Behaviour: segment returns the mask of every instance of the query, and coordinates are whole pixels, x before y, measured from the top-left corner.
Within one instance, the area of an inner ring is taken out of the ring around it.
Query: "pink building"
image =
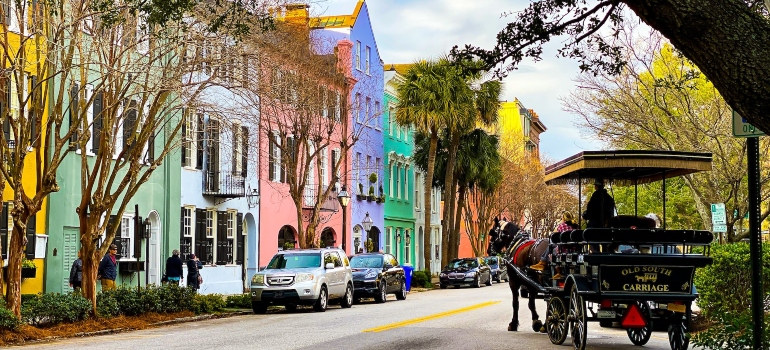
[[[266,265],[278,250],[300,248],[298,231],[302,228],[305,232],[316,203],[320,208],[315,240],[320,240],[320,246],[342,246],[343,210],[337,198],[340,189],[345,184],[351,167],[350,158],[341,145],[350,142],[350,91],[356,82],[352,77],[350,60],[353,44],[348,40],[340,40],[335,43],[334,55],[315,55],[311,57],[336,68],[336,77],[333,82],[323,81],[323,77],[314,74],[305,62],[293,62],[282,54],[280,64],[261,67],[266,84],[283,89],[278,97],[261,97],[260,110],[260,146],[259,165],[260,188],[258,261],[260,266]],[[303,99],[301,90],[307,90],[311,86],[319,89],[324,108],[311,112],[298,101]],[[302,194],[302,208],[297,208],[290,194],[292,180],[296,182],[304,174],[306,187]],[[350,205],[346,209],[347,226],[350,226]],[[304,165],[293,166],[289,164],[305,164],[308,157],[312,160],[306,170]],[[295,140],[295,135],[312,135],[308,137],[299,136]],[[319,195],[326,198],[318,201]],[[352,233],[346,232],[348,239]],[[348,245],[347,252],[352,250]]]

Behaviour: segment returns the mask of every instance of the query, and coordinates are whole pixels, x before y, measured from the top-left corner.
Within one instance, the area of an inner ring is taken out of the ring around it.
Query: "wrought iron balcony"
[[[217,197],[230,198],[243,197],[246,195],[245,184],[245,179],[239,174],[234,174],[228,171],[219,171],[215,172],[211,171],[203,171],[203,195]]]
[[[339,202],[337,198],[337,192],[333,190],[329,192],[327,197],[322,200],[321,205],[320,212],[337,212],[339,209]],[[317,198],[319,194],[317,190],[313,184],[309,184],[310,189],[306,187],[304,192],[303,209],[312,209],[315,205]],[[324,193],[320,193],[321,196]]]

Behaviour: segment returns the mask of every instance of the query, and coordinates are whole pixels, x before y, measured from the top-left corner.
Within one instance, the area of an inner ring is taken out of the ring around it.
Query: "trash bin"
[[[411,287],[412,274],[414,269],[412,265],[408,263],[407,263],[402,266],[405,274],[405,286],[407,291],[410,291]]]

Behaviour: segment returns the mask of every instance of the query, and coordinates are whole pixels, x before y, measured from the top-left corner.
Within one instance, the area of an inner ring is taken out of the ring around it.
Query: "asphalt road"
[[[534,333],[529,326],[530,314],[524,303],[520,314],[521,327],[519,332],[508,332],[506,328],[511,316],[511,293],[506,283],[476,289],[469,288],[438,290],[409,294],[405,301],[398,301],[391,295],[385,305],[366,300],[350,309],[343,309],[335,305],[324,313],[315,313],[308,307],[291,314],[283,310],[265,315],[251,315],[179,324],[146,330],[28,345],[27,348],[124,350],[153,349],[217,349],[375,349],[379,350],[398,349],[571,349],[570,337],[560,346],[551,345],[546,334]],[[600,328],[597,323],[589,323],[587,349],[640,349],[631,344],[624,330]],[[644,349],[669,349],[667,333],[656,331]],[[541,320],[545,314],[545,303],[539,299],[537,306]]]

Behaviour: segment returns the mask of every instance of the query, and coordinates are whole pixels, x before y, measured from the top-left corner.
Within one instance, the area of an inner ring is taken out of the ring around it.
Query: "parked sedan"
[[[490,268],[483,258],[461,258],[452,260],[440,273],[440,288],[444,289],[451,285],[457,288],[463,285],[469,285],[478,288],[483,283],[489,287],[492,283],[492,277]]]
[[[503,259],[497,256],[490,256],[485,258],[486,263],[489,265],[491,271],[492,279],[497,282],[505,281],[508,282],[509,280],[507,269],[504,263]]]
[[[374,297],[375,301],[379,303],[384,303],[388,294],[395,294],[398,300],[405,300],[407,295],[404,270],[393,255],[381,253],[366,253],[353,256],[349,259],[353,271],[354,297],[354,301],[358,302],[363,297]]]

